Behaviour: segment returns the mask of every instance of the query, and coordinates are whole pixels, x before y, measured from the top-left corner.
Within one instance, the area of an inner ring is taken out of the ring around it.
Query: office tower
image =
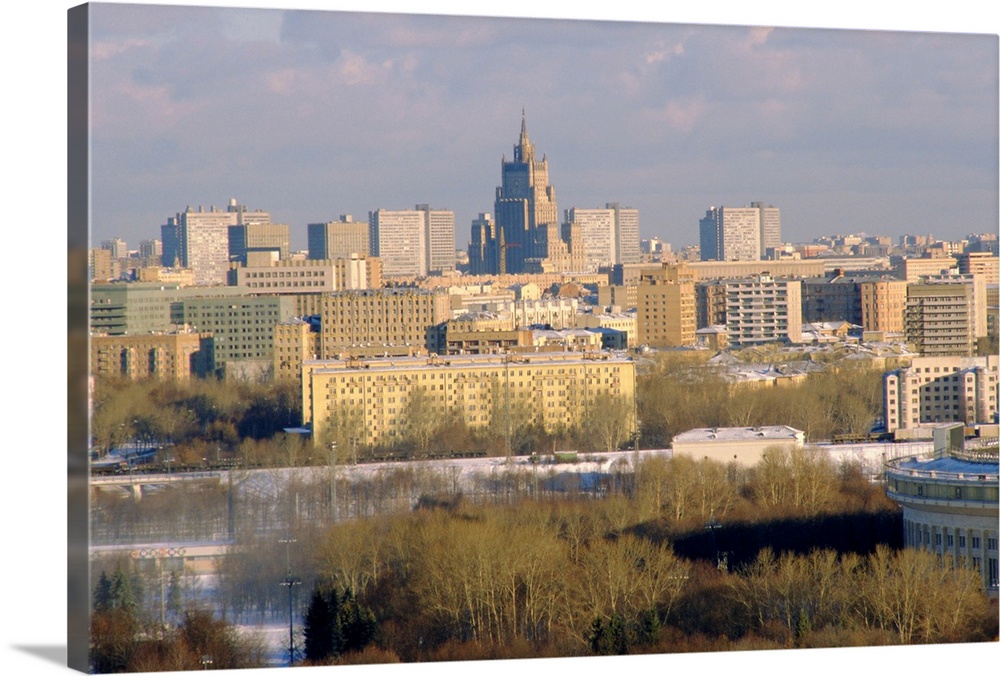
[[[387,277],[396,276],[423,276],[427,275],[425,213],[414,210],[391,211],[380,209],[369,213],[369,231],[370,253],[382,260],[382,274]]]
[[[195,211],[190,207],[168,220],[167,224],[161,227],[164,250],[164,265],[172,266],[174,260],[179,266],[194,269],[196,285],[224,285],[229,264],[229,226],[270,224],[270,216],[268,212],[248,211],[246,207],[238,204],[232,198],[225,212],[211,206],[207,212],[200,207]]]
[[[289,258],[290,250],[290,230],[288,224],[253,223],[229,226],[229,255],[231,261],[246,264],[248,253],[265,252],[274,252],[281,261]]]
[[[101,247],[111,252],[111,257],[114,259],[128,258],[129,254],[126,242],[120,238],[115,238],[115,239],[102,242]]]
[[[369,226],[367,222],[355,221],[351,215],[341,215],[340,220],[324,223],[307,224],[308,246],[308,258],[314,260],[334,260],[340,258],[350,258],[352,254],[368,256],[370,252],[369,231]]]
[[[613,210],[615,214],[615,234],[617,245],[617,254],[618,258],[615,263],[631,264],[641,262],[639,230],[639,214],[638,209],[622,206],[616,202],[606,204],[606,207]]]
[[[616,264],[640,263],[639,236],[639,219],[638,210],[627,207],[622,207],[617,203],[608,203],[604,209],[588,209],[572,208],[566,211],[563,226],[563,241],[573,242],[572,227],[579,227],[579,240],[582,244],[583,270],[588,271],[595,271],[601,267],[609,267]]]
[[[493,273],[501,268],[500,255],[502,240],[498,239],[498,229],[490,213],[481,213],[471,223],[471,240],[468,247],[469,263],[469,272],[473,275],[484,275]]]
[[[761,259],[761,229],[760,224],[761,210],[755,207],[711,207],[699,224],[701,257],[701,261],[756,261]]]
[[[771,205],[765,206],[763,202],[751,202],[751,207],[757,209],[759,214],[760,234],[760,254],[761,258],[768,257],[768,249],[774,249],[780,247],[782,243],[781,238],[781,230],[780,209]]]
[[[426,263],[426,269],[429,274],[438,274],[454,271],[456,261],[454,212],[445,210],[432,210],[428,204],[417,204],[416,210],[422,213],[424,218]]]
[[[422,276],[452,271],[455,267],[454,215],[452,211],[431,209],[428,204],[417,204],[414,210],[392,211],[382,209],[369,213],[369,239],[371,255],[381,258],[383,264],[382,273],[387,276]]]

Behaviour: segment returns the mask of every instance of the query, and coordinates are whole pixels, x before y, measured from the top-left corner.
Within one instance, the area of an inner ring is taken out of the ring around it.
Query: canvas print
[[[69,590],[85,607],[70,619],[71,667],[91,673],[450,663],[547,658],[799,651],[809,649],[998,642],[998,42],[997,35],[94,3],[70,10],[71,200],[87,227],[85,291],[72,297],[86,318],[76,335],[87,372],[76,379],[87,403],[78,492],[85,508],[69,517],[86,536]],[[72,175],[86,177],[77,199]]]

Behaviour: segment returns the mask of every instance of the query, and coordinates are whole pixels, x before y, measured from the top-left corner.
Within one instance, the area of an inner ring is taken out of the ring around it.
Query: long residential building
[[[423,398],[422,416],[436,421],[458,420],[474,430],[510,422],[511,410],[528,412],[548,432],[579,424],[603,396],[633,401],[635,392],[635,364],[631,359],[604,352],[542,352],[528,355],[458,355],[384,359],[307,361],[303,366],[303,423],[311,425],[314,443],[321,445],[343,431],[369,445],[391,443],[403,437],[409,424],[407,408],[415,395]],[[634,430],[634,420],[628,420],[628,427]]]
[[[774,342],[799,342],[801,338],[802,319],[801,280],[781,279],[762,274],[746,279],[725,281],[726,297],[726,314],[725,323],[729,345],[740,348]]]

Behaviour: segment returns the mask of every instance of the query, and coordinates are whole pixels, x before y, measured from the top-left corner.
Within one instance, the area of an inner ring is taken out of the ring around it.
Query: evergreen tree
[[[102,571],[99,579],[94,591],[94,596],[93,607],[95,612],[105,612],[110,609],[111,603],[111,583],[105,571]]]
[[[325,592],[317,588],[313,592],[304,620],[304,648],[306,661],[319,662],[339,654],[339,648],[342,641],[340,634],[340,628],[337,621],[339,608],[338,597],[335,591]]]

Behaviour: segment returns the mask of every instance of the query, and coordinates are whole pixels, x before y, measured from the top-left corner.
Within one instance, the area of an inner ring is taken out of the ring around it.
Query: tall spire
[[[529,139],[526,127],[526,118],[525,109],[522,107],[522,120],[519,140],[518,144],[515,148],[515,161],[526,162],[533,160],[533,148]]]

